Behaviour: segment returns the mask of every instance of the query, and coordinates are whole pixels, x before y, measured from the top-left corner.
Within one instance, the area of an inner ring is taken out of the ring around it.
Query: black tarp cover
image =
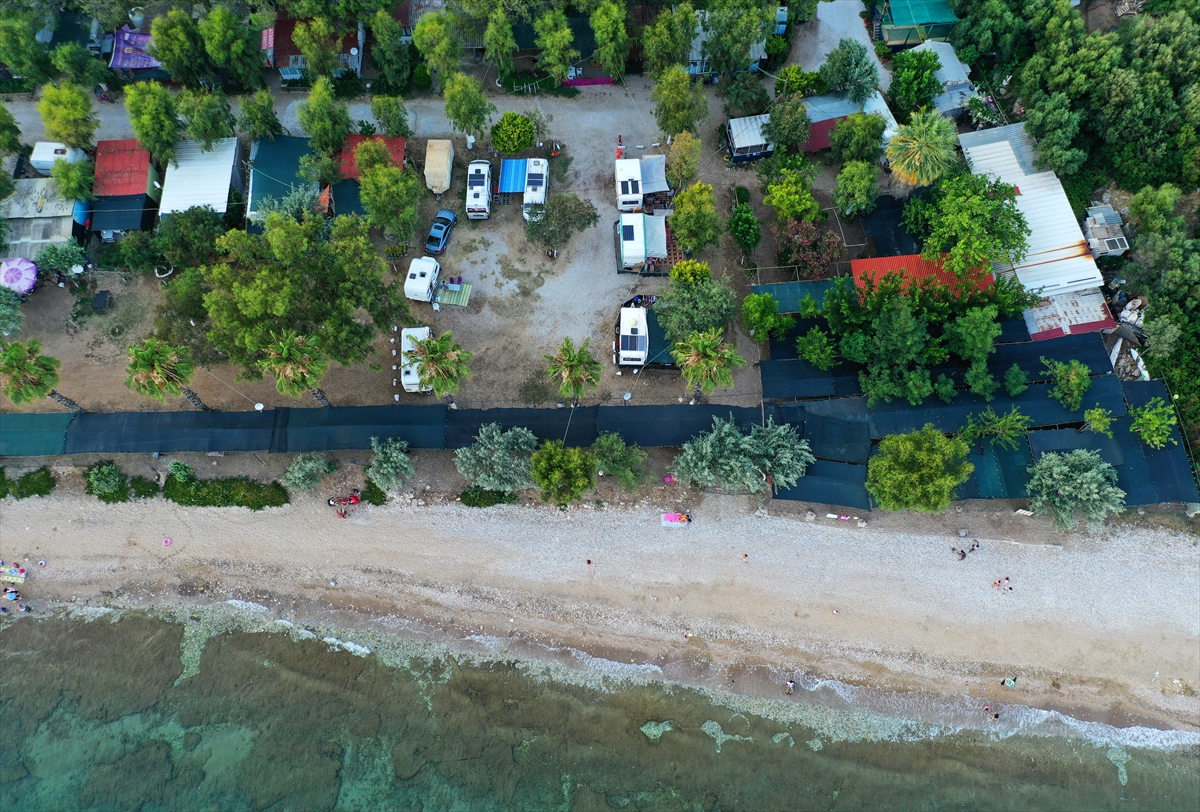
[[[269,449],[273,452],[299,452],[370,448],[370,437],[377,437],[381,440],[394,437],[408,442],[411,448],[430,449],[445,448],[447,406],[441,405],[400,405],[390,406],[312,408],[293,408],[276,410],[273,439]]]
[[[726,419],[732,417],[743,430],[752,425],[762,425],[762,410],[758,407],[737,407],[708,404],[682,405],[599,407],[596,427],[599,432],[617,432],[629,443],[645,447],[679,447],[699,433],[712,429],[714,416]]]
[[[78,415],[67,432],[65,453],[226,452],[269,450],[272,446],[273,412],[128,412],[107,414],[85,413]]]
[[[1126,505],[1146,505],[1160,502],[1140,441],[1130,430],[1131,418],[1124,417],[1113,421],[1111,428],[1113,432],[1112,438],[1093,432],[1081,432],[1073,429],[1030,432],[1029,439],[1035,461],[1047,453],[1054,452],[1063,453],[1078,449],[1097,451],[1101,459],[1115,467],[1118,476],[1116,485],[1126,492],[1125,501]]]
[[[824,460],[818,460],[807,468],[806,475],[792,488],[779,491],[775,498],[793,501],[802,501],[860,509],[866,511],[871,509],[869,496],[865,486],[867,466]]]
[[[810,449],[816,457],[830,460],[862,464],[867,462],[871,445],[867,420],[848,420],[808,413],[803,405],[788,405],[768,404],[765,408],[768,417],[779,423],[786,423],[794,426],[802,438],[809,443]]]
[[[530,429],[539,440],[559,440],[568,446],[587,447],[593,444],[597,436],[597,407],[546,409],[524,408],[478,410],[470,409],[447,410],[445,448],[462,448],[472,444],[482,425],[497,423],[505,430],[518,426]]]
[[[74,412],[64,413],[0,413],[0,457],[35,456],[56,456],[64,453],[68,428],[76,416]]]
[[[1163,502],[1200,502],[1200,494],[1179,428],[1175,427],[1171,432],[1170,439],[1162,449],[1153,449],[1143,446],[1145,456],[1159,500]],[[1160,397],[1166,403],[1172,402],[1169,392],[1162,380],[1123,382],[1122,388],[1129,407],[1142,407],[1155,397]]]

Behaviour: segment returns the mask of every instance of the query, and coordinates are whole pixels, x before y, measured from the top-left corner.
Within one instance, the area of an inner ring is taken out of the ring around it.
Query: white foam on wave
[[[371,652],[370,648],[334,637],[325,637],[321,640],[329,645],[332,650],[340,649],[357,656],[368,656]]]
[[[265,613],[270,611],[266,606],[254,602],[232,599],[226,601],[226,604],[247,612],[258,613]]]
[[[635,679],[640,680],[657,678],[662,675],[662,668],[652,663],[623,663],[603,658],[595,657],[581,650],[569,647],[564,649],[557,649],[567,651],[572,657],[587,670],[599,673],[605,676],[621,679]]]

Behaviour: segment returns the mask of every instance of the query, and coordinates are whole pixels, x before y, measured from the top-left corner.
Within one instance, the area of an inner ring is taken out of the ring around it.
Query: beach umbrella
[[[26,294],[33,290],[37,279],[37,268],[29,259],[21,257],[13,259],[5,260],[0,265],[0,285],[10,289],[21,295]]]

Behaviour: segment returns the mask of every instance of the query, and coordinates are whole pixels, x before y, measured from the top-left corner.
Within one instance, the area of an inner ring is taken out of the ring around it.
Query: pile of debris
[[[1134,298],[1125,304],[1118,317],[1118,325],[1105,333],[1116,340],[1110,345],[1110,357],[1116,374],[1121,381],[1149,380],[1150,376],[1139,351],[1146,343],[1148,337],[1143,328],[1145,318],[1146,302],[1141,298]],[[1119,293],[1112,296],[1114,309],[1120,304]]]

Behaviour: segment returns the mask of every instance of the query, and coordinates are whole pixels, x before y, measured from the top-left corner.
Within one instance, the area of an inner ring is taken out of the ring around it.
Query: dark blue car
[[[426,253],[440,255],[445,251],[451,232],[456,223],[456,216],[452,210],[443,209],[438,212],[434,220],[424,246]]]

